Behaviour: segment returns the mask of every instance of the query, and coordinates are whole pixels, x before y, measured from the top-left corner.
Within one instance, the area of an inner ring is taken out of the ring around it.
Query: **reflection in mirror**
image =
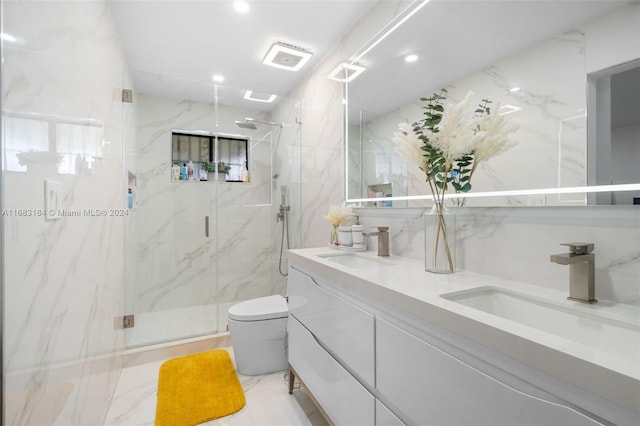
[[[588,144],[588,185],[624,184],[640,182],[640,60],[636,60],[588,75],[588,108],[590,112],[590,120]],[[589,205],[621,205],[640,204],[640,190],[633,191],[588,194]]]
[[[628,40],[637,40],[640,35],[637,22],[640,17],[640,4],[625,2],[520,2],[462,1],[458,2],[431,2],[359,60],[367,69],[362,75],[348,84],[347,167],[347,201],[392,196],[393,200],[367,200],[365,206],[429,206],[429,192],[423,171],[409,164],[394,151],[393,138],[399,123],[413,123],[424,118],[420,97],[428,97],[446,87],[445,111],[448,103],[456,104],[472,91],[474,107],[486,99],[493,101],[494,111],[519,129],[508,137],[516,145],[479,166],[472,179],[472,189],[463,205],[476,206],[586,205],[587,199],[585,192],[570,192],[570,188],[616,183],[639,183],[640,178],[627,174],[620,181],[609,177],[591,180],[586,157],[602,150],[588,150],[587,141],[597,138],[587,128],[587,73],[640,58],[640,47]],[[484,197],[479,195],[515,190],[531,194]],[[630,204],[634,195],[625,198],[602,195],[615,204]],[[636,117],[640,117],[637,104],[626,107]],[[417,61],[408,62],[404,59],[409,53],[417,55]],[[609,170],[622,170],[616,163]],[[445,29],[452,37],[442,38]],[[437,38],[438,43],[424,43]],[[638,136],[634,139],[637,154]]]
[[[5,150],[5,169],[9,172],[35,172],[84,176],[99,175],[104,155],[104,127],[102,123],[92,119],[82,119],[33,114],[5,113],[4,118]]]

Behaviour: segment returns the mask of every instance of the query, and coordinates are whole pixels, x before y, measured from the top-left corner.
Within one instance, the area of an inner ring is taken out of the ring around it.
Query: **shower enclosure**
[[[228,87],[174,79],[157,75],[134,73],[134,81],[158,83],[148,86],[173,88],[173,94],[155,92],[149,87],[133,87],[133,101],[124,108],[126,157],[125,163],[132,203],[127,225],[126,288],[126,313],[132,316],[133,327],[125,329],[125,344],[129,348],[212,334],[227,330],[226,312],[230,305],[250,298],[286,293],[286,278],[279,273],[282,232],[287,230],[277,220],[284,191],[290,209],[287,216],[288,238],[291,248],[298,246],[300,239],[300,102],[294,99],[280,97],[271,105],[260,105],[242,98],[243,91]],[[228,176],[210,173],[207,181],[199,179],[200,159],[231,163],[232,169]],[[175,180],[171,170],[177,157],[180,168],[192,161],[195,180]],[[246,152],[230,156],[226,142],[246,140]],[[180,146],[171,143],[173,133],[180,133]],[[244,166],[249,178],[238,175]],[[283,262],[286,270],[286,250]]]

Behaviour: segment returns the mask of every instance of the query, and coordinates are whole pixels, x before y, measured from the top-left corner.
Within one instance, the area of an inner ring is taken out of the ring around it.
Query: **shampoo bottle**
[[[249,182],[249,174],[247,164],[247,162],[246,161],[243,169],[242,172],[242,182]]]
[[[194,166],[192,161],[189,161],[188,165],[187,166],[188,172],[187,170],[188,176],[188,180],[195,180],[194,173]]]
[[[184,162],[180,170],[180,180],[185,180],[186,182],[188,175],[188,170],[186,162],[185,164]]]

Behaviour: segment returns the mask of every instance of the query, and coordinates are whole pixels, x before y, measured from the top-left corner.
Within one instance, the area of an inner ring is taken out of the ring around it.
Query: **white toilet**
[[[237,373],[244,375],[258,375],[285,370],[287,366],[287,357],[285,345],[288,308],[285,298],[279,295],[275,295],[243,301],[228,308],[228,322],[236,363]]]

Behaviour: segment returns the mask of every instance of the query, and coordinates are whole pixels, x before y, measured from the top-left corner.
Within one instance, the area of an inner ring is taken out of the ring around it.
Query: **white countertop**
[[[509,280],[462,271],[451,274],[434,274],[425,271],[423,262],[401,257],[380,258],[372,251],[348,254],[363,258],[361,267],[346,266],[321,256],[346,254],[336,249],[326,247],[289,250],[290,265],[333,281],[400,309],[423,318],[455,333],[473,340],[512,358],[640,413],[640,360],[637,352],[628,356],[611,353],[475,309],[439,296],[444,294],[484,286],[503,288],[562,305],[608,319],[619,320],[640,327],[640,307],[603,301],[591,305],[586,305],[566,300],[568,292],[562,292]]]

